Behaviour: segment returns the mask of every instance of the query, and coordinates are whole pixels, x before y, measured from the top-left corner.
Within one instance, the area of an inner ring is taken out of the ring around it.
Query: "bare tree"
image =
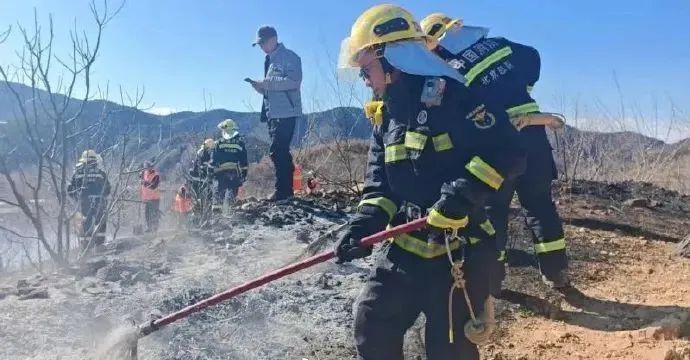
[[[0,194],[0,202],[18,209],[29,222],[33,231],[29,233],[22,233],[4,226],[0,228],[23,238],[35,238],[54,263],[65,266],[68,262],[69,232],[69,198],[67,193],[69,162],[75,158],[75,146],[83,135],[94,133],[107,116],[107,112],[85,126],[79,126],[86,104],[94,95],[91,80],[91,72],[101,48],[103,31],[124,5],[124,1],[114,9],[109,8],[108,0],[104,0],[100,7],[93,1],[89,4],[95,27],[94,33],[90,37],[86,31],[70,30],[71,52],[64,58],[53,53],[55,36],[52,16],[48,16],[48,28],[46,33],[39,23],[38,14],[34,11],[34,25],[31,30],[19,23],[17,27],[24,46],[16,52],[17,65],[0,67],[3,85],[15,99],[15,121],[13,125],[19,136],[2,141],[7,150],[0,154],[0,175],[9,187],[9,194]],[[28,156],[21,160],[18,154],[28,152]],[[26,84],[30,90],[28,94],[24,87],[16,83]]]

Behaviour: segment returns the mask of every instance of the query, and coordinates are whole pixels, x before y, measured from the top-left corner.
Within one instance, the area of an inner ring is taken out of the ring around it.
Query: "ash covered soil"
[[[677,245],[690,231],[690,198],[645,184],[633,183],[611,184],[579,182],[553,188],[565,223],[574,284],[578,290],[561,295],[550,292],[540,281],[530,246],[531,240],[519,217],[511,221],[512,246],[506,292],[498,304],[499,327],[491,344],[481,347],[484,359],[690,359],[690,260],[672,255]],[[323,235],[346,221],[352,213],[351,198],[330,196],[322,199],[299,199],[278,205],[253,200],[233,208],[232,213],[214,222],[208,231],[162,232],[157,236],[120,238],[108,244],[105,253],[89,259],[71,269],[44,275],[9,274],[0,279],[0,359],[94,359],[96,346],[105,341],[109,331],[126,324],[146,322],[286,264],[303,254],[331,248],[334,238]],[[372,259],[345,265],[323,264],[260,288],[171,325],[139,341],[139,359],[353,359],[355,355],[352,338],[353,304],[371,268]],[[406,358],[424,360],[421,319],[406,338]],[[519,215],[518,203],[512,211]]]

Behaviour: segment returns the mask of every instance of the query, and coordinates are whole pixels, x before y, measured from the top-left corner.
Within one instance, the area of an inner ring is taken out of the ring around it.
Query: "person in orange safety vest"
[[[158,230],[159,223],[160,191],[160,176],[153,166],[151,162],[147,161],[144,164],[144,168],[140,174],[141,180],[141,189],[140,187],[141,200],[144,204],[145,208],[146,232],[154,232]]]
[[[173,211],[177,214],[178,220],[178,225],[182,226],[186,226],[189,221],[189,215],[192,211],[193,207],[193,203],[192,194],[188,192],[186,186],[182,185],[178,190],[175,197],[174,207]]]

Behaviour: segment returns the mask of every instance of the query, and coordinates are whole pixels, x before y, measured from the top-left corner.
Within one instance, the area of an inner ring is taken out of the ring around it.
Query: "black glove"
[[[361,226],[352,226],[344,232],[339,239],[335,251],[337,259],[336,263],[340,264],[371,255],[372,251],[372,247],[364,247],[360,246],[361,239],[367,235],[362,236]]]
[[[361,239],[365,237],[376,233],[384,229],[388,222],[388,215],[382,210],[366,211],[371,209],[365,209],[366,213],[360,213],[352,220],[351,224],[342,234],[339,238],[336,245],[335,254],[338,259],[336,263],[342,263],[351,261],[355,259],[367,257],[372,254],[372,246],[364,247],[360,246]]]

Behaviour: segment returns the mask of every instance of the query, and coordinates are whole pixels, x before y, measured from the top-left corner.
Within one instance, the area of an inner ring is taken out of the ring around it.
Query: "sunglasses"
[[[376,60],[373,60],[368,63],[367,64],[360,67],[359,76],[360,78],[364,80],[366,79],[370,79],[370,74],[371,68],[375,61]]]

